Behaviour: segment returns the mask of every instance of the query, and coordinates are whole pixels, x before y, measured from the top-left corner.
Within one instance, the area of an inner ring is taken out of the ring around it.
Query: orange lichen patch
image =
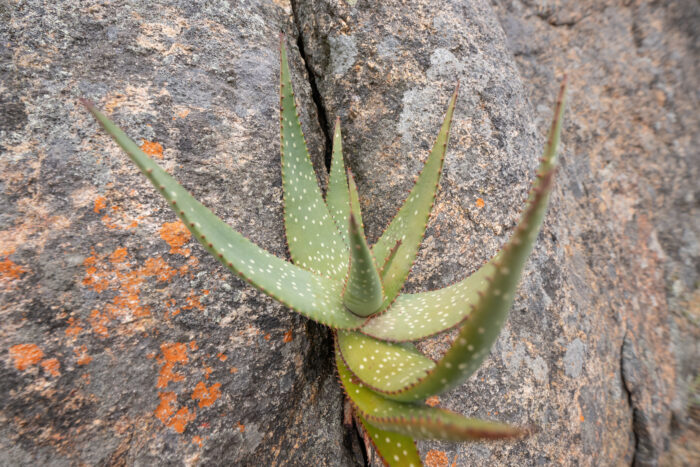
[[[35,365],[43,358],[44,354],[38,346],[34,344],[20,344],[10,347],[9,352],[14,361],[14,365],[18,370],[23,371],[31,366]]]
[[[103,196],[99,196],[95,199],[94,204],[94,208],[93,208],[95,213],[99,213],[100,211],[106,207],[106,198]]]
[[[204,382],[200,381],[195,387],[195,389],[192,394],[192,399],[200,401],[198,404],[200,408],[211,406],[220,396],[220,391],[221,383],[216,383],[208,388]]]
[[[478,198],[475,203],[478,208],[480,209],[484,207],[485,206],[485,202],[482,198]]]
[[[181,311],[178,307],[177,309],[171,311],[171,310],[166,311],[165,317],[166,319],[169,318],[173,317],[181,313]]]
[[[185,344],[175,342],[177,343],[166,343],[160,346],[163,356],[158,358],[158,360],[162,365],[159,373],[157,385],[158,388],[165,388],[171,382],[184,381],[184,376],[173,371],[175,364],[179,363],[183,364],[188,362],[187,351]]]
[[[195,292],[191,292],[186,299],[187,303],[187,305],[182,306],[182,309],[186,310],[190,310],[196,308],[201,311],[205,310],[204,309],[203,305],[201,303],[199,298],[195,296]]]
[[[227,360],[228,357],[224,354],[222,353],[217,354],[218,359],[223,362]]]
[[[144,140],[141,146],[142,151],[150,156],[155,157],[159,159],[163,159],[163,147],[160,143]]]
[[[233,367],[230,369],[230,373],[233,374],[237,373],[238,371],[239,370],[235,367]]]
[[[167,362],[178,363],[188,363],[187,350],[185,344],[176,342],[174,343],[166,343],[160,346],[163,353],[164,358]]]
[[[170,223],[164,223],[160,230],[160,235],[162,239],[166,241],[171,248],[170,253],[179,254],[186,256],[190,254],[190,250],[183,250],[182,247],[191,240],[191,233],[180,220]]]
[[[102,223],[108,228],[111,229],[118,229],[120,228],[119,224],[118,224],[112,220],[112,218],[108,215],[104,215],[101,219]]]
[[[0,281],[12,281],[20,278],[22,274],[26,273],[27,269],[14,263],[8,258],[9,254],[8,255],[2,255],[5,256],[4,260],[0,261]]]
[[[288,330],[284,335],[283,340],[284,343],[288,343],[292,341],[293,339],[293,335],[292,330]]]
[[[585,417],[583,415],[579,415],[581,416],[579,417],[581,422],[584,422],[585,421]]]
[[[205,371],[205,379],[207,379],[208,380],[210,375],[213,371],[213,369],[212,368],[207,366],[204,371]]]
[[[185,429],[187,424],[195,419],[195,414],[189,412],[189,409],[185,408],[181,408],[170,420],[170,422],[166,425],[172,428],[178,433],[183,433]]]
[[[449,463],[448,459],[445,453],[441,451],[437,450],[430,450],[426,455],[425,459],[425,463],[426,467],[447,467]]]
[[[88,364],[92,361],[92,357],[87,354],[87,349],[86,345],[82,345],[81,347],[74,349],[74,352],[77,358],[77,364],[80,365],[86,365]]]
[[[78,324],[74,317],[70,317],[68,321],[69,326],[68,327],[65,332],[68,337],[73,338],[77,337],[83,330],[82,326],[81,328]]]
[[[102,223],[109,229],[118,229],[125,230],[132,229],[138,226],[138,222],[130,217],[117,205],[113,205],[111,208],[111,213],[105,213],[101,219]],[[101,212],[103,208],[95,212]]]
[[[142,271],[145,275],[154,276],[161,282],[165,282],[169,281],[177,274],[177,270],[171,267],[161,258],[148,258]]]
[[[245,426],[239,422],[238,421],[237,426],[238,428],[241,433],[243,433],[245,430]]]
[[[100,337],[104,338],[109,337],[109,333],[106,325],[109,323],[109,319],[105,316],[101,314],[98,310],[92,310],[89,320],[92,327],[94,333]]]
[[[173,392],[160,392],[159,394],[160,402],[154,413],[157,418],[167,425],[168,421],[175,411],[174,404],[176,400],[176,394]]]
[[[126,248],[122,247],[118,248],[110,255],[109,260],[113,263],[122,263],[126,260],[127,256],[127,252]]]
[[[93,251],[91,256],[85,259],[83,263],[86,269],[86,274],[82,281],[82,284],[98,292],[109,290],[117,291],[117,295],[112,300],[101,312],[105,319],[101,320],[101,324],[106,327],[111,319],[139,318],[149,316],[151,312],[149,307],[141,305],[140,300],[141,286],[148,277],[155,277],[158,281],[165,282],[169,281],[180,272],[171,267],[161,258],[148,258],[142,267],[135,266],[129,259],[127,248],[121,247],[106,256],[99,256]],[[189,304],[193,307],[199,304],[198,300]]]
[[[94,249],[91,255],[82,262],[86,269],[86,274],[82,281],[83,285],[90,287],[97,292],[102,292],[110,285],[104,273],[98,271],[95,265],[97,264],[98,259],[95,254]]]
[[[198,345],[197,345],[196,341],[192,340],[194,341],[190,341],[189,346],[190,350],[194,350],[193,351],[198,349]]]
[[[49,359],[45,359],[41,361],[41,365],[46,372],[55,377],[60,376],[60,362],[55,358],[51,358]]]
[[[271,337],[271,336],[269,333],[265,335],[264,338],[265,340],[269,341]]]
[[[429,406],[434,407],[438,405],[440,401],[439,397],[437,396],[432,396],[427,399],[426,398],[425,404]]]
[[[171,382],[178,382],[184,380],[184,375],[177,373],[173,372],[174,364],[169,363],[165,363],[161,368],[159,373],[158,380],[156,387],[159,388],[165,388]]]
[[[202,447],[202,438],[199,436],[195,436],[192,438],[192,442],[200,447]]]

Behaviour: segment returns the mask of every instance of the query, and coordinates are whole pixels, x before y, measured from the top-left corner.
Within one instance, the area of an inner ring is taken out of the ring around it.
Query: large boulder
[[[663,6],[642,2],[609,8],[596,2],[496,2],[494,11],[488,2],[389,1],[373,4],[319,0],[295,4],[306,56],[330,121],[339,115],[344,128],[346,154],[357,177],[369,237],[376,239],[406,195],[437,132],[450,92],[458,79],[462,82],[440,191],[423,247],[407,287],[411,292],[450,285],[491,257],[512,231],[541,150],[559,81],[567,71],[571,82],[557,185],[545,225],[526,272],[508,323],[487,362],[464,386],[440,398],[441,405],[465,414],[540,427],[538,434],[517,442],[460,444],[420,443],[428,465],[616,465],[620,463],[654,465],[668,446],[672,417],[681,424],[687,419],[687,389],[698,371],[697,322],[698,191],[697,44],[700,23],[697,4]],[[450,335],[431,340],[421,348],[435,357],[445,348]]]
[[[288,4],[259,1],[238,3],[154,2],[29,2],[0,6],[1,80],[0,117],[1,173],[0,208],[3,330],[0,339],[2,351],[0,465],[162,465],[166,464],[253,465],[291,464],[353,465],[342,426],[342,393],[334,378],[327,331],[300,318],[226,272],[197,245],[156,192],[78,102],[79,97],[91,98],[196,196],[246,236],[279,256],[286,256],[282,216],[279,141],[279,31],[286,32],[302,116],[314,157],[323,158],[323,142]]]
[[[245,236],[285,258],[278,142],[278,32],[285,31],[303,126],[322,182],[330,122],[340,116],[347,162],[356,175],[369,241],[376,240],[406,196],[432,144],[457,80],[461,87],[440,190],[424,243],[405,290],[416,291],[443,287],[464,277],[493,255],[512,232],[540,154],[559,80],[566,71],[571,82],[559,171],[549,211],[505,329],[482,368],[461,387],[439,397],[441,405],[467,415],[539,427],[537,434],[515,442],[456,444],[420,442],[426,465],[692,465],[698,441],[681,446],[674,439],[693,440],[689,388],[698,371],[699,158],[698,83],[700,8],[694,0],[664,3],[639,0],[609,7],[594,1],[364,1],[316,0],[229,2],[32,2],[0,6],[0,309],[3,313],[0,421],[0,461],[3,465],[146,464],[259,465],[358,465],[379,462],[371,451],[360,453],[358,436],[343,426],[342,394],[335,378],[329,332],[284,309],[226,272],[195,243],[140,174],[77,103],[78,96],[92,99],[200,199]],[[449,332],[420,346],[436,358],[449,344]]]

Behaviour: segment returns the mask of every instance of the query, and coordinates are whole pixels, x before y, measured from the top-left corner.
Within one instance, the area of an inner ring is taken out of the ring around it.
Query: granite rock
[[[0,463],[11,465],[232,465],[354,465],[379,462],[372,452],[360,453],[357,436],[342,426],[342,394],[335,379],[328,331],[300,318],[231,277],[199,248],[124,156],[76,102],[80,95],[94,100],[203,202],[254,242],[285,257],[279,167],[277,34],[286,31],[302,122],[322,182],[330,122],[340,116],[347,162],[356,175],[369,241],[376,240],[408,192],[430,148],[457,80],[461,87],[440,190],[424,243],[405,290],[429,290],[456,282],[490,258],[512,232],[536,166],[560,77],[567,71],[571,84],[558,176],[549,211],[505,329],[482,368],[460,388],[439,397],[441,405],[467,415],[541,428],[534,436],[514,442],[458,444],[420,442],[426,465],[695,465],[698,459],[698,397],[691,392],[700,359],[698,170],[699,164],[698,80],[700,13],[697,2],[489,1],[362,2],[335,0],[220,2],[34,2],[0,3],[0,309],[3,313],[0,395]],[[450,333],[421,344],[425,352],[436,357],[449,345]]]
[[[328,333],[258,293],[226,271],[203,251],[126,157],[78,103],[79,96],[91,99],[201,200],[250,239],[281,256],[285,256],[279,160],[279,31],[287,34],[300,109],[312,153],[322,167],[324,144],[303,63],[296,46],[296,32],[288,2],[59,2],[25,1],[0,3],[0,174],[0,277],[2,313],[0,403],[0,465],[284,465],[293,464],[354,465],[342,424],[342,394],[333,374]]]
[[[541,149],[559,79],[568,72],[571,84],[557,184],[543,231],[530,261],[508,323],[487,362],[463,387],[439,398],[443,406],[465,414],[540,427],[539,433],[519,442],[461,444],[420,443],[427,465],[656,465],[673,440],[672,425],[688,421],[688,388],[698,372],[697,268],[698,130],[697,111],[697,3],[667,4],[641,1],[609,6],[601,2],[383,2],[379,5],[322,0],[293,3],[307,58],[329,121],[340,116],[348,161],[356,174],[369,237],[376,239],[406,195],[430,147],[456,80],[461,86],[441,187],[423,247],[406,288],[411,292],[449,285],[488,260],[511,232]],[[449,333],[424,344],[421,349],[436,357],[449,344]]]

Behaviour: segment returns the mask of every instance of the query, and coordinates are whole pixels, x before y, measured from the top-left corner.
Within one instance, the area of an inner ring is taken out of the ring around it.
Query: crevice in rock
[[[630,465],[635,465],[636,451],[637,453],[638,438],[634,429],[635,425],[634,414],[634,406],[632,398],[632,389],[626,378],[625,371],[625,348],[627,344],[627,334],[625,334],[620,351],[620,371],[623,387],[627,395],[627,401],[632,413],[633,420],[632,427],[633,425],[632,435],[634,439],[634,449]]]
[[[629,339],[629,330],[623,338],[620,354],[621,379],[628,398],[628,402],[632,415],[632,435],[634,439],[634,450],[631,465],[637,467],[643,467],[657,465],[658,455],[650,430],[650,422],[643,409],[639,405],[637,390],[638,390],[639,374],[641,363],[637,357],[633,344]]]
[[[297,46],[302,60],[306,69],[310,88],[312,93],[312,97],[316,110],[318,121],[324,137],[324,159],[326,170],[330,172],[332,149],[332,142],[327,115],[320,92],[317,86],[316,79],[309,60],[307,60],[307,55],[304,46],[302,27],[299,18],[297,0],[290,1],[292,7],[293,19],[298,34],[297,41]]]
[[[293,16],[294,25],[297,31],[297,46],[306,70],[319,125],[323,133],[323,144],[325,169],[330,173],[332,150],[332,137],[327,114],[321,94],[318,88],[313,70],[304,45],[302,24],[299,17],[298,0],[290,0]],[[357,462],[364,467],[371,467],[370,455],[360,430],[353,421],[351,425],[346,427],[343,443],[344,447]],[[307,334],[314,343],[319,355],[328,349],[333,349],[332,336],[326,327],[310,322],[307,326]],[[313,362],[307,362],[305,372],[311,372],[319,369],[335,372],[334,364],[331,357],[322,359],[324,363],[319,365],[317,358]],[[325,362],[331,363],[326,367]]]

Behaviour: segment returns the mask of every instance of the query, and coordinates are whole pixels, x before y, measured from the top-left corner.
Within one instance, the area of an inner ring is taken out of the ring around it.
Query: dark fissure
[[[317,86],[315,76],[305,51],[301,25],[298,16],[297,1],[291,0],[294,21],[297,32],[297,46],[306,70],[319,125],[323,133],[324,141],[324,161],[327,172],[330,172],[332,149],[331,129],[329,127],[327,114],[323,102],[322,98]]]
[[[321,94],[317,86],[316,79],[305,49],[298,7],[297,0],[291,0],[294,24],[297,31],[297,39],[296,43],[307,73],[309,85],[318,120],[319,125],[323,133],[323,142],[324,160],[326,171],[330,172],[332,153],[332,132]],[[366,467],[371,467],[371,459],[359,427],[354,422],[352,426],[346,427],[345,436],[343,440],[343,445],[360,464]],[[335,372],[334,362],[332,356],[333,341],[330,331],[324,328],[316,330],[320,333],[326,333],[326,338],[318,337],[316,341],[327,346],[330,371]],[[345,414],[340,414],[343,419]]]

